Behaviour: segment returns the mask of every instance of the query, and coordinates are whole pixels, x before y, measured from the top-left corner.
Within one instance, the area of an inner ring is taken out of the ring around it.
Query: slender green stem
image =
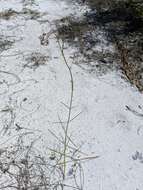
[[[66,170],[66,155],[68,144],[68,131],[71,117],[71,113],[72,107],[73,99],[74,85],[73,76],[70,66],[69,67],[68,62],[65,56],[63,48],[60,43],[58,39],[57,38],[58,42],[58,43],[60,50],[62,56],[65,64],[69,72],[71,84],[70,100],[69,104],[69,108],[67,120],[65,130],[65,134],[64,145],[64,149],[63,153],[64,157],[64,178],[65,180]]]

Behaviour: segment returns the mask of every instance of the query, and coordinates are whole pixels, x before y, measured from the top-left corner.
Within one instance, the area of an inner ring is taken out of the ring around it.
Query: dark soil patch
[[[98,12],[97,12],[93,10],[88,12],[85,16],[87,20],[88,23],[92,25],[98,25],[105,28],[104,29],[108,32],[108,34],[112,39],[113,41],[113,38],[118,36],[119,35],[129,35],[130,33],[137,32],[143,32],[143,19],[140,17],[136,17],[134,14],[134,13],[131,8],[124,8],[123,10],[123,7],[116,7],[116,8],[109,10]]]
[[[83,57],[82,64],[88,64],[93,70],[97,69],[105,73],[109,70],[115,69],[120,69],[129,81],[136,86],[141,91],[143,91],[143,27],[143,18],[137,14],[134,10],[132,6],[123,1],[118,3],[117,2],[111,3],[111,0],[107,1],[102,7],[103,0],[100,6],[99,1],[95,0],[87,0],[88,4],[93,8],[85,14],[81,20],[79,20],[72,18],[65,18],[61,20],[58,26],[58,34],[60,38],[71,45],[76,47],[78,53],[77,57],[82,55]],[[94,8],[98,5],[99,5],[98,10]],[[110,46],[114,47],[115,49],[110,48]]]
[[[115,57],[117,57],[116,52],[113,53],[112,48],[112,44],[111,42],[106,40],[106,35],[102,29],[97,25],[96,26],[89,23],[88,24],[87,20],[84,16],[82,20],[78,20],[70,17],[66,18],[62,19],[57,27],[57,31],[58,35],[63,41],[76,48],[75,59],[76,61],[79,57],[83,59],[81,59],[75,62],[80,65],[80,64],[90,66],[89,68],[91,68],[90,71],[93,72],[96,70],[101,74],[106,73],[110,68],[110,70],[116,67],[118,65],[114,64]]]

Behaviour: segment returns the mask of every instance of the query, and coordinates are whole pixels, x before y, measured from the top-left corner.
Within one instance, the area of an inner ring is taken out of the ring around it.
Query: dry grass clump
[[[8,10],[1,12],[0,13],[0,19],[3,19],[8,20],[12,17],[13,17],[19,13],[11,9],[8,9]]]
[[[37,190],[56,189],[59,185],[60,178],[59,177],[57,181],[52,179],[51,180],[52,172],[53,170],[54,172],[54,165],[50,164],[48,158],[47,159],[42,156],[40,152],[36,149],[34,145],[37,141],[33,141],[30,143],[25,143],[24,136],[29,134],[24,133],[19,136],[19,137],[16,144],[12,144],[12,145],[8,147],[4,147],[4,148],[0,150],[0,189],[16,190]],[[55,176],[55,180],[56,178],[58,176]]]
[[[31,53],[26,59],[26,63],[27,62],[24,66],[25,67],[27,67],[35,70],[36,69],[41,66],[42,66],[46,65],[48,60],[49,60],[49,56],[41,54],[42,53],[36,52]]]
[[[0,52],[2,52],[6,50],[10,49],[15,42],[14,40],[10,40],[7,38],[3,36],[0,36]]]
[[[81,190],[83,181],[82,174],[83,170],[82,169],[81,162],[90,159],[95,159],[88,157],[81,159],[77,157],[78,150],[72,150],[71,154],[66,153],[66,165],[68,170],[65,177],[63,167],[65,163],[63,161],[63,152],[60,152],[60,149],[50,149],[51,153],[47,154],[47,156],[39,151],[37,147],[39,140],[37,139],[27,142],[26,138],[30,139],[30,135],[33,135],[33,132],[25,132],[19,134],[16,141],[7,146],[3,146],[0,150],[0,189],[15,190],[64,190],[66,187],[70,190],[74,189]],[[77,180],[78,175],[80,175],[81,181]],[[67,182],[65,179],[66,176]],[[60,143],[59,146],[60,148]]]
[[[24,19],[38,20],[36,19],[42,18],[40,17],[44,15],[45,14],[41,14],[38,10],[33,10],[28,8],[24,8],[20,11],[16,11],[12,9],[10,9],[0,12],[0,19],[9,20],[14,17],[20,15],[18,16],[22,16],[26,18]]]
[[[41,14],[38,10],[34,10],[26,8],[23,8],[23,9],[19,14],[23,16],[26,16],[27,18],[28,19],[35,20],[39,18],[41,18],[42,15]]]

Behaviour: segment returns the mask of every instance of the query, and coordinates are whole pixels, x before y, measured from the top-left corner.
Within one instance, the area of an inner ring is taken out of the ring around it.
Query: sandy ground
[[[49,37],[47,44],[41,45],[39,37],[45,32],[45,34],[55,29],[55,21],[65,16],[73,14],[79,16],[86,10],[86,6],[81,8],[77,5],[70,5],[64,1],[48,0],[37,0],[36,5],[24,4],[18,0],[0,0],[0,11],[8,10],[10,8],[20,12],[24,6],[31,9],[40,11],[40,17],[36,20],[30,19],[29,15],[13,15],[9,20],[0,19],[0,35],[14,42],[11,47],[4,51],[1,51],[0,58],[0,109],[11,108],[14,120],[7,134],[1,133],[1,143],[15,135],[15,124],[28,129],[36,131],[35,136],[40,134],[41,140],[38,146],[43,152],[50,146],[56,147],[57,143],[53,136],[49,133],[49,129],[54,132],[57,136],[61,136],[61,127],[59,123],[58,115],[65,122],[68,112],[65,105],[69,105],[70,91],[70,80],[69,73],[66,66],[63,61],[56,39],[53,34]],[[93,73],[91,74],[72,63],[70,56],[74,50],[68,47],[64,52],[72,71],[74,80],[74,94],[73,101],[72,118],[76,118],[70,124],[69,131],[75,144],[81,146],[81,151],[86,152],[89,157],[95,156],[99,156],[99,159],[90,159],[83,163],[84,179],[84,190],[143,190],[143,156],[141,155],[143,151],[143,118],[141,114],[143,114],[143,96],[133,87],[121,78],[118,71],[111,72],[100,77]],[[46,56],[46,61],[38,67],[34,66],[30,60],[30,55],[42,55]],[[4,114],[1,111],[0,115],[1,131],[5,131],[6,122],[11,122],[10,114]]]

